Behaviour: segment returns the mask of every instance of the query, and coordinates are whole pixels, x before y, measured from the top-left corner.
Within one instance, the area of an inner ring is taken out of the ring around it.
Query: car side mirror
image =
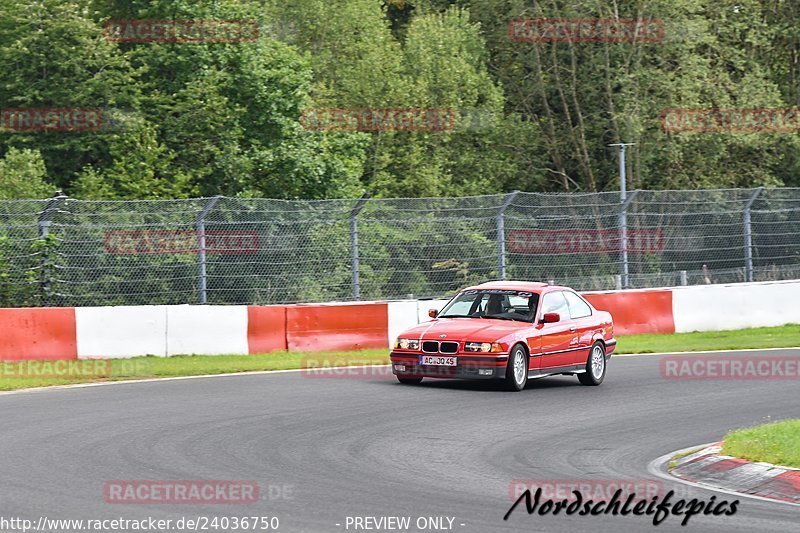
[[[541,322],[544,323],[555,323],[560,321],[560,317],[559,313],[553,313],[545,313],[542,318]]]
[[[438,310],[434,309],[429,309],[428,312],[428,316],[432,318],[436,318],[438,315]]]

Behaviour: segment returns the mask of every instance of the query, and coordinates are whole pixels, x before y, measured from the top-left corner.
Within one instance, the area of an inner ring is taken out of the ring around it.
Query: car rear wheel
[[[511,351],[506,369],[505,384],[508,389],[512,391],[520,391],[524,389],[527,383],[528,377],[528,358],[527,353],[522,345],[516,345]]]
[[[413,378],[407,377],[403,377],[397,376],[398,381],[403,384],[412,385],[416,385],[421,383],[423,379],[422,377]]]
[[[578,378],[581,384],[589,386],[596,386],[601,384],[605,377],[607,370],[605,349],[603,344],[599,342],[595,342],[592,346],[590,350],[586,365],[586,372],[578,374]]]

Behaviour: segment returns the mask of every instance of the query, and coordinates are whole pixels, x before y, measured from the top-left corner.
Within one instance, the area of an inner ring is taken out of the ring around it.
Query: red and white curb
[[[669,472],[672,476],[689,483],[717,490],[800,505],[800,470],[761,462],[751,462],[743,459],[721,454],[721,443],[713,443],[671,462]]]

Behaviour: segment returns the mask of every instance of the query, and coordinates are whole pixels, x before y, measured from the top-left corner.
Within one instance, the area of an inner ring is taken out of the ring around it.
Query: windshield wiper
[[[469,315],[461,315],[457,314],[451,315],[447,314],[449,315],[440,315],[436,318],[473,318],[473,316]]]

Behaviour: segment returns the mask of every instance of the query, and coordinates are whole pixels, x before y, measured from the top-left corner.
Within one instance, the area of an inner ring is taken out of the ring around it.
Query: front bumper
[[[390,356],[393,373],[398,376],[409,377],[453,378],[468,379],[491,379],[504,377],[508,359],[508,354],[495,354],[480,356],[472,354],[451,354],[457,358],[457,366],[424,366],[419,364],[420,353],[397,352],[391,351]]]

